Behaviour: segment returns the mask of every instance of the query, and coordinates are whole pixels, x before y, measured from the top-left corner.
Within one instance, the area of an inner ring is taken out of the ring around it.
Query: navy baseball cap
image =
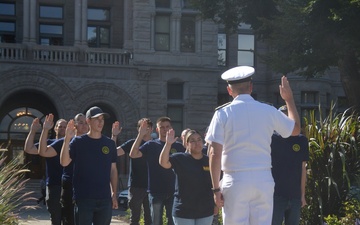
[[[101,115],[103,115],[105,119],[109,118],[110,116],[109,114],[102,111],[102,109],[96,106],[94,106],[90,108],[86,113],[86,118],[95,118]]]

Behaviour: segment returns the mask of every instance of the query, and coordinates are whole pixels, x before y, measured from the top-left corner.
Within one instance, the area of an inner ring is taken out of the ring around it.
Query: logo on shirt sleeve
[[[300,149],[300,145],[298,144],[294,144],[292,147],[292,149],[296,152],[298,152]]]
[[[172,154],[177,152],[177,151],[175,148],[171,148],[170,153]]]
[[[103,146],[102,149],[102,153],[105,154],[109,154],[110,151],[108,147],[107,146]]]

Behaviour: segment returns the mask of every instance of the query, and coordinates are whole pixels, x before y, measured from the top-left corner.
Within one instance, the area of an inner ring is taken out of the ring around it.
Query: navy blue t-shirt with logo
[[[275,183],[274,195],[292,199],[301,199],[301,185],[302,163],[309,160],[309,156],[308,141],[306,137],[302,135],[296,136],[291,136],[287,138],[282,138],[279,134],[274,134],[272,137],[271,149],[272,167],[272,173]]]
[[[73,164],[73,181],[74,199],[111,199],[110,178],[112,163],[116,163],[117,157],[115,142],[109,138],[103,135],[101,138],[97,139],[90,138],[86,133],[84,135],[76,137],[70,142],[70,154]]]

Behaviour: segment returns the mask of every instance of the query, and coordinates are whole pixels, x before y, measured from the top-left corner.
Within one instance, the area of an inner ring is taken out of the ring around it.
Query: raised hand
[[[36,132],[41,129],[41,125],[39,119],[37,118],[35,118],[32,123],[31,126],[31,131]]]
[[[119,121],[115,121],[112,126],[112,134],[113,136],[117,136],[121,133],[122,129],[121,125],[120,127],[120,123]]]
[[[67,138],[71,138],[75,136],[75,131],[76,129],[75,124],[73,119],[72,119],[68,122],[65,132],[65,137]]]
[[[175,137],[175,130],[171,129],[167,131],[166,136],[166,143],[173,144],[178,138],[179,137]]]
[[[293,99],[293,95],[292,90],[288,81],[287,77],[285,76],[284,75],[281,79],[281,85],[279,85],[279,88],[280,94],[283,100],[288,101]]]
[[[43,125],[43,129],[49,131],[47,130],[51,130],[54,125],[53,118],[54,120],[54,118],[53,114],[48,114],[50,115],[46,115]]]
[[[148,125],[146,120],[142,120],[141,123],[141,124],[138,130],[140,136],[143,137],[146,135],[149,130]]]

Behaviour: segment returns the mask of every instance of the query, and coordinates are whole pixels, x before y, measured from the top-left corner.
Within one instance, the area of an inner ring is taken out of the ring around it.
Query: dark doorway
[[[23,90],[12,95],[0,106],[0,145],[6,146],[8,150],[6,154],[8,159],[9,160],[18,156],[22,155],[21,163],[26,164],[28,169],[31,171],[28,175],[29,178],[33,178],[40,179],[45,173],[45,160],[41,157],[37,155],[30,155],[23,152],[25,140],[30,130],[33,119],[37,117],[42,123],[45,116],[52,112],[57,120],[58,114],[53,104],[45,94],[39,92],[28,90]],[[37,142],[40,136],[41,130],[39,130],[34,141]],[[51,137],[53,137],[55,133],[51,133]]]

